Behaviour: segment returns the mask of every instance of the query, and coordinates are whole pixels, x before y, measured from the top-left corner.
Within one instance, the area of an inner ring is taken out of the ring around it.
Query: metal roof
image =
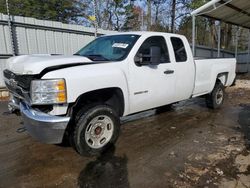
[[[202,16],[222,21],[231,24],[236,25],[250,29],[250,0],[211,0],[211,1],[202,6],[191,13],[192,16]]]

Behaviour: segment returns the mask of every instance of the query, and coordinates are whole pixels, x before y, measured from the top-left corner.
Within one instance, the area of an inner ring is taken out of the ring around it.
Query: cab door
[[[177,95],[175,95],[175,101],[179,101],[187,99],[191,97],[194,88],[195,78],[195,68],[191,50],[189,46],[189,44],[185,37],[181,36],[171,36],[170,39],[171,45],[169,45],[169,49],[171,54],[174,54],[174,58],[173,58],[172,62],[175,63],[175,70],[176,82],[175,87]]]
[[[164,105],[174,102],[175,94],[175,69],[174,64],[170,62],[169,53],[166,42],[165,38],[162,36],[152,36],[145,39],[140,46],[133,58],[130,59],[129,66],[129,72],[128,81],[129,83],[130,113],[133,113],[145,110]],[[154,57],[150,57],[150,54],[153,48],[160,49],[160,51],[158,59],[158,63],[151,64]]]

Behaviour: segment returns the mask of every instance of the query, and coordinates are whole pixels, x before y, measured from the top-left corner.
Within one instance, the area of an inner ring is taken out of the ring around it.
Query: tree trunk
[[[171,15],[171,32],[174,33],[175,25],[175,19],[176,5],[176,0],[172,0],[172,4]]]
[[[151,30],[151,0],[147,0],[147,9],[148,7],[147,16],[147,29],[148,31]]]
[[[160,4],[157,4],[156,6],[155,19],[155,24],[158,24],[158,20],[159,12],[159,8]]]

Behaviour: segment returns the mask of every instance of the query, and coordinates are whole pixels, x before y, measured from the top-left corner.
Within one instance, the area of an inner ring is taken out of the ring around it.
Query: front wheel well
[[[84,105],[87,105],[93,103],[99,103],[105,104],[113,108],[116,112],[118,116],[122,116],[124,112],[124,98],[123,93],[121,89],[116,87],[111,87],[113,88],[108,88],[100,89],[84,93],[77,98],[76,102],[71,105],[70,112],[72,116],[72,112],[74,116]]]

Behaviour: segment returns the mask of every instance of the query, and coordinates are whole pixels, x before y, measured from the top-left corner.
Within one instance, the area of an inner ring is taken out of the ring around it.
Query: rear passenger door
[[[174,102],[175,94],[175,70],[173,65],[170,61],[169,56],[169,52],[166,41],[165,37],[161,36],[152,36],[145,39],[142,43],[139,48],[131,59],[129,63],[129,81],[130,103],[130,112],[132,113],[160,106]],[[146,58],[143,59],[144,65],[138,64],[135,61],[136,57],[142,54],[146,57],[150,54],[150,47],[155,47],[160,48],[160,59],[157,65],[148,64],[145,62],[150,60]]]
[[[192,94],[194,86],[195,80],[195,69],[194,62],[192,54],[191,49],[188,42],[185,37],[180,36],[180,37],[171,36],[170,39],[171,43],[170,47],[171,46],[170,50],[172,50],[171,54],[175,54],[171,61],[175,64],[176,88],[175,87],[176,93],[175,100],[178,101],[188,99]]]

